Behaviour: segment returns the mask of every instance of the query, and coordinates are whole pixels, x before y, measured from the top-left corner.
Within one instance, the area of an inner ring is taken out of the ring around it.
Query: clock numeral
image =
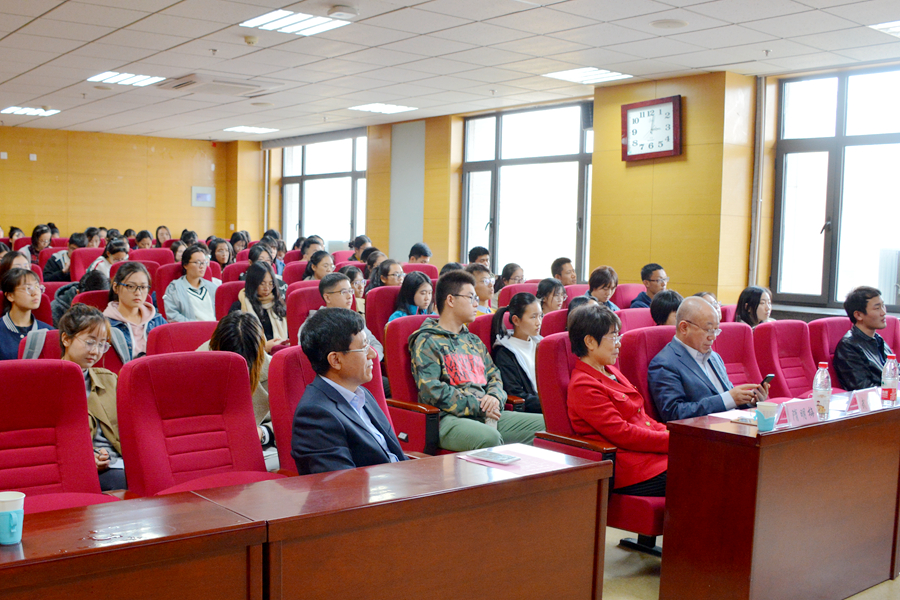
[[[633,118],[632,120],[632,124],[638,124],[640,121],[641,120],[637,118]]]
[[[632,141],[632,146],[634,147],[638,146],[638,142],[635,140],[636,141]]]
[[[669,136],[668,135],[665,139],[666,142],[670,142],[671,141]]]
[[[655,148],[654,147],[654,142],[653,144],[652,142],[648,144],[648,148],[651,149]]]
[[[638,130],[636,129],[632,129],[631,133],[633,134],[631,135],[636,135],[638,134]]]
[[[670,124],[666,124],[665,130],[668,131],[670,131],[672,129],[672,125]]]
[[[670,112],[667,113],[665,113],[665,117],[668,118],[672,117]]]
[[[644,144],[640,144],[640,150],[643,150],[645,145]]]

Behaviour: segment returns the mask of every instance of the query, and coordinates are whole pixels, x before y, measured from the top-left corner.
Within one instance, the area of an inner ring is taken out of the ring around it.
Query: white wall
[[[424,215],[425,141],[425,121],[416,121],[392,125],[391,148],[390,245],[388,255],[394,259],[404,263],[407,259],[409,250],[413,244],[423,241]]]

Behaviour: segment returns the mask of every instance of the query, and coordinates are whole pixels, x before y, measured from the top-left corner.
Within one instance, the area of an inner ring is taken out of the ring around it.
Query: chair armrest
[[[284,343],[273,346],[271,350],[270,355],[274,355],[277,352],[290,348],[290,343],[288,342],[284,342]]]
[[[386,402],[389,407],[406,410],[417,412],[423,414],[439,414],[440,410],[433,406],[424,404],[407,402],[388,398]]]
[[[118,498],[121,500],[127,500],[131,499],[142,498],[139,495],[126,489],[121,489],[119,490],[111,490],[103,492],[103,494]]]
[[[618,450],[615,446],[608,445],[584,438],[571,436],[567,436],[545,432],[537,432],[534,437],[553,442],[592,451],[608,454],[613,454]]]
[[[425,454],[420,452],[410,451],[404,453],[408,458],[412,459],[431,458],[432,455]]]
[[[507,395],[507,401],[505,406],[505,410],[508,410],[520,412],[524,411],[525,400],[523,398],[513,395]]]
[[[283,469],[279,469],[274,472],[278,474],[282,475],[286,477],[295,477],[299,476],[298,472],[294,471],[295,470]]]

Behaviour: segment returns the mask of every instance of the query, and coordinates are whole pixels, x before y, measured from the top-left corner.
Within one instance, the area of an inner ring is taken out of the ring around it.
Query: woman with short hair
[[[152,234],[147,230],[142,230],[136,234],[135,239],[135,249],[148,249],[153,247],[154,239]]]
[[[589,279],[589,290],[585,295],[595,298],[599,304],[604,306],[613,311],[618,311],[619,307],[610,300],[616,289],[618,284],[618,277],[616,272],[611,266],[600,266],[593,270]]]
[[[3,316],[0,325],[0,360],[6,360],[17,359],[20,341],[26,337],[29,332],[44,329],[52,329],[52,326],[37,319],[32,315],[33,311],[40,307],[43,293],[45,289],[38,279],[37,275],[29,269],[19,268],[11,268],[0,278],[0,289],[3,295]]]

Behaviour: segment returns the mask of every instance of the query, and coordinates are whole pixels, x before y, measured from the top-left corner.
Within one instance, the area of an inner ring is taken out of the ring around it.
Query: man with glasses
[[[641,270],[641,278],[646,290],[638,295],[630,304],[630,308],[649,308],[653,297],[658,293],[666,289],[669,279],[665,271],[662,266],[656,263],[651,263],[644,266]]]
[[[318,376],[305,389],[294,416],[291,451],[300,475],[340,470],[406,460],[405,456],[387,418],[372,395],[363,385],[371,381],[374,361],[379,359],[367,340],[364,321],[359,314],[344,308],[323,308],[308,319],[300,339],[302,349]]]
[[[489,268],[480,263],[471,263],[464,269],[475,278],[475,291],[478,298],[478,305],[475,310],[479,314],[492,314],[496,311],[491,306],[491,299],[493,295],[493,289],[495,282],[495,278]]]
[[[648,373],[648,388],[662,422],[700,416],[736,408],[748,408],[767,398],[768,384],[762,386],[752,383],[735,386],[729,380],[723,360],[712,348],[713,343],[721,331],[719,327],[719,317],[714,307],[707,300],[692,296],[682,302],[676,314],[676,333],[674,339],[665,346],[650,363]]]
[[[349,278],[341,273],[331,273],[320,280],[318,287],[319,292],[324,302],[324,308],[340,308],[351,309],[353,301],[354,292]],[[381,361],[384,356],[383,346],[364,324],[364,331],[369,343],[376,352]],[[301,324],[298,334],[298,340],[302,335],[306,323],[318,311],[314,309],[310,311],[305,321]]]
[[[498,368],[478,336],[469,332],[466,325],[474,321],[479,301],[475,291],[475,278],[467,271],[450,271],[440,278],[436,286],[435,301],[440,317],[436,319],[425,319],[421,326],[409,339],[413,373],[418,389],[420,402],[432,405],[441,410],[440,425],[440,446],[446,450],[460,451],[491,447],[507,443],[532,443],[535,433],[545,428],[543,415],[503,411],[507,397]]]

